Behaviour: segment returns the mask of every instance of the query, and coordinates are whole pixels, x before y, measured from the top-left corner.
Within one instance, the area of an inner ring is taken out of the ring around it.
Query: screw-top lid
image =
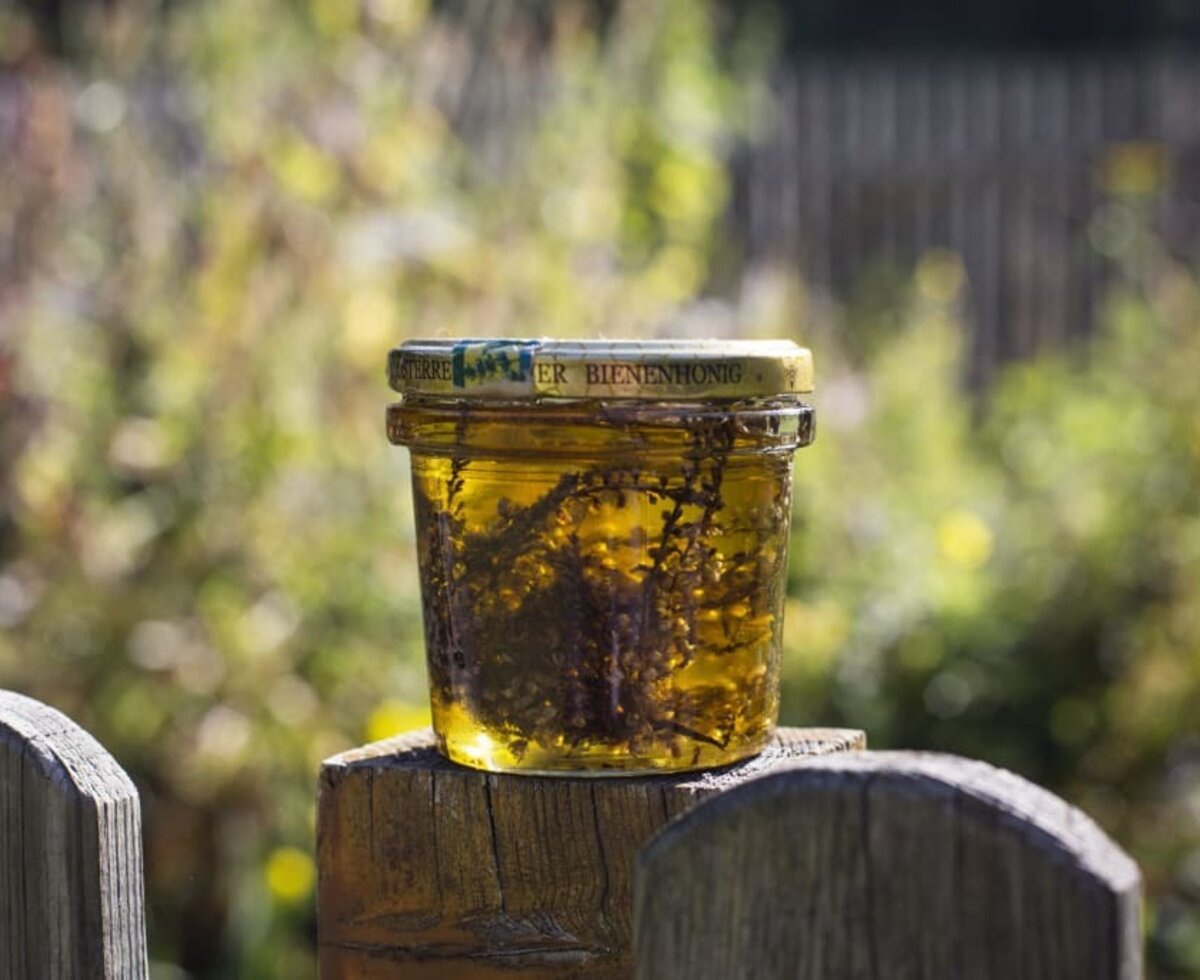
[[[737,399],[807,393],[813,390],[812,353],[789,340],[742,341],[720,340],[566,340],[502,339],[431,340],[411,339],[389,353],[388,371],[390,387],[405,395],[524,398],[549,397],[578,398],[618,398],[662,400]]]

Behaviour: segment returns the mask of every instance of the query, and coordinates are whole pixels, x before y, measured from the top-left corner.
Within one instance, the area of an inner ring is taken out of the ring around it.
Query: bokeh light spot
[[[306,900],[312,892],[315,883],[316,873],[315,865],[311,856],[298,848],[286,846],[278,848],[271,852],[266,863],[265,874],[267,885],[274,899],[285,904],[295,904]]]
[[[366,724],[366,737],[369,742],[380,741],[416,729],[428,726],[431,720],[428,706],[392,699],[381,702],[371,713]]]
[[[972,570],[980,567],[992,556],[994,545],[994,537],[990,528],[979,516],[968,510],[956,510],[946,515],[939,523],[937,529],[938,550],[941,557],[951,564],[965,570]]]

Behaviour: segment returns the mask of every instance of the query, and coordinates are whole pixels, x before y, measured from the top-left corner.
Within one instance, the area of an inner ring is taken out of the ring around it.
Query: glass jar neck
[[[663,402],[636,400],[495,400],[410,397],[387,408],[388,440],[418,452],[453,455],[548,455],[552,456],[691,453],[707,451],[736,455],[789,453],[812,442],[815,432],[815,416],[812,406],[793,396],[732,402],[711,401]]]

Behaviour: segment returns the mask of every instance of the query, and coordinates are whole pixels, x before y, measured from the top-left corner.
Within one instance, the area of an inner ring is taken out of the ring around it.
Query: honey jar
[[[789,341],[581,341],[577,340],[408,340],[389,356],[389,382],[400,398],[387,413],[388,439],[411,450],[417,545],[433,725],[442,752],[453,761],[486,770],[548,774],[615,775],[718,767],[759,752],[776,726],[791,503],[792,454],[814,436],[811,353]]]

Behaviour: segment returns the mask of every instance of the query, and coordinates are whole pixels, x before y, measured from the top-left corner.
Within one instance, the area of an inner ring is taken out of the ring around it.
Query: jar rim
[[[411,339],[389,352],[388,373],[390,387],[404,395],[439,395],[460,398],[574,398],[675,400],[736,399],[810,393],[813,389],[812,352],[790,340],[635,340],[621,339],[587,340],[475,338],[471,339]]]

